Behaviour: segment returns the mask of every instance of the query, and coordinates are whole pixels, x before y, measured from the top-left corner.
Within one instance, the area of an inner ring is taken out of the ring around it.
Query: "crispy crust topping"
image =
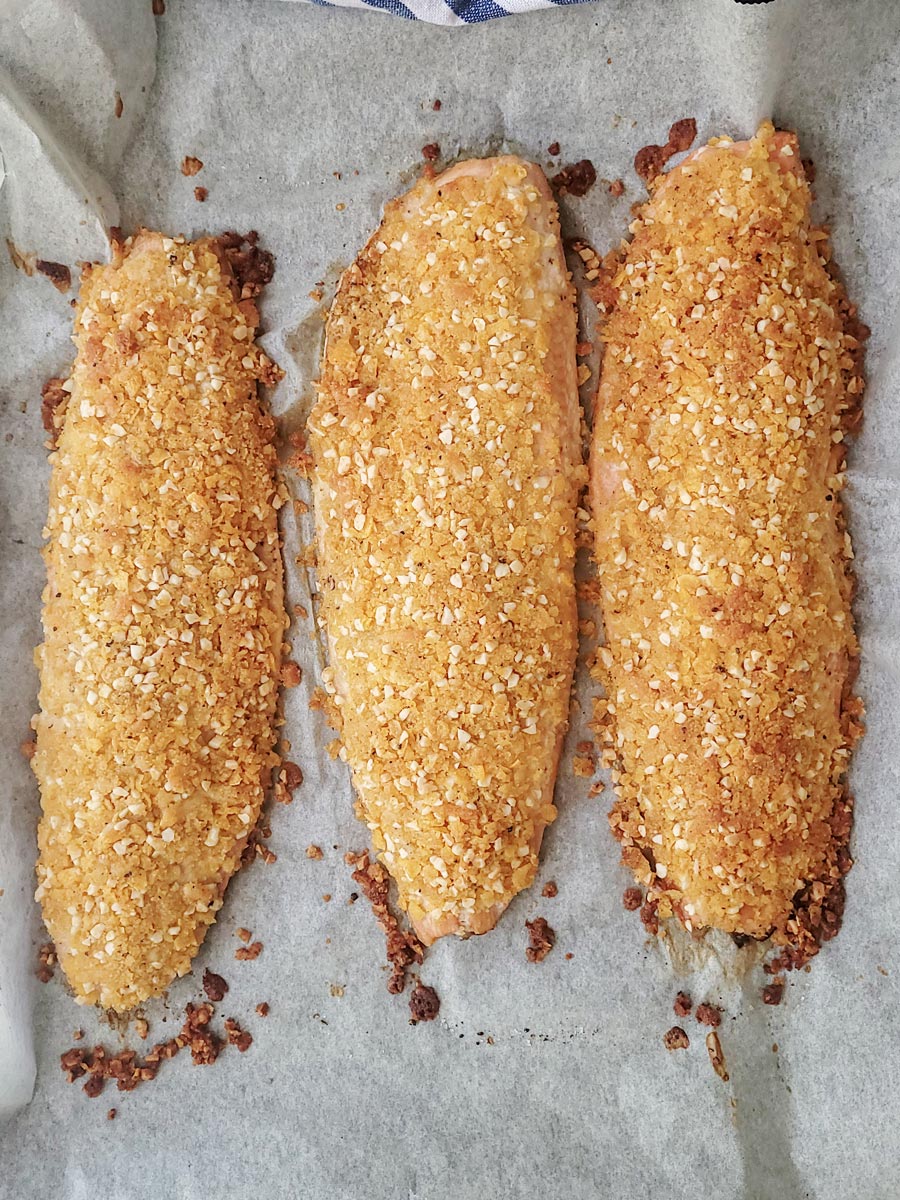
[[[514,158],[455,167],[388,206],[383,224],[345,276],[330,317],[318,403],[309,421],[315,460],[321,594],[332,655],[326,681],[340,709],[345,752],[377,852],[398,883],[400,900],[427,942],[447,931],[483,932],[515,893],[532,882],[542,830],[555,815],[552,792],[576,649],[574,513],[581,472],[574,354],[575,322],[554,207],[538,170]]]
[[[258,817],[272,766],[279,663],[286,621],[283,609],[272,420],[259,408],[257,380],[274,378],[276,370],[254,342],[257,313],[230,265],[230,256],[255,261],[253,253],[209,239],[192,244],[144,232],[118,246],[113,264],[87,269],[76,311],[76,363],[52,464],[43,645],[38,652],[41,688],[34,767],[42,792],[38,899],[77,999],[123,1010],[158,992],[188,968]],[[46,406],[59,413],[55,391]]]
[[[862,707],[850,697],[857,647],[851,615],[850,546],[841,515],[845,432],[856,422],[862,385],[859,364],[861,331],[841,289],[829,273],[827,236],[809,223],[810,198],[793,139],[765,124],[751,142],[736,147],[724,139],[692,156],[661,183],[642,214],[612,287],[617,306],[604,327],[606,349],[593,446],[592,486],[607,640],[598,657],[606,694],[607,743],[617,762],[613,828],[640,883],[653,886],[654,921],[675,911],[688,924],[801,944],[804,956],[833,931],[828,915],[839,908],[851,816],[843,782]]]

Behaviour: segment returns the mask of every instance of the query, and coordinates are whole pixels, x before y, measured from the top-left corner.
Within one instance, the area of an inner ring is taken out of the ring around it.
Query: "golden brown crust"
[[[633,228],[634,236],[614,281],[615,308],[604,324],[605,353],[591,455],[592,496],[607,638],[601,657],[618,798],[610,821],[640,882],[653,885],[660,917],[674,910],[690,925],[788,941],[796,935],[795,900],[809,884],[822,895],[845,871],[849,808],[843,784],[860,706],[849,696],[857,647],[851,615],[850,548],[841,517],[844,435],[860,399],[859,344],[843,292],[829,275],[826,234],[810,225],[808,188],[800,168],[795,140],[764,125],[750,143],[713,142],[664,178]]]
[[[188,970],[257,818],[273,763],[274,720],[284,619],[272,420],[259,408],[257,380],[272,379],[275,370],[254,342],[256,310],[242,295],[229,265],[234,240],[187,242],[144,231],[115,249],[114,262],[86,271],[76,314],[76,354],[66,409],[52,461],[43,644],[36,654],[42,678],[34,767],[42,792],[38,898],[76,999],[123,1010],[158,992]]]
[[[341,714],[344,750],[376,849],[398,884],[400,899],[425,943],[447,933],[479,933],[491,928],[511,897],[533,880],[542,831],[555,814],[552,799],[577,644],[574,584],[574,515],[581,472],[573,297],[561,250],[556,210],[540,170],[516,158],[461,163],[388,206],[382,226],[344,277],[330,316],[318,403],[311,417],[321,591],[330,644],[331,682]]]

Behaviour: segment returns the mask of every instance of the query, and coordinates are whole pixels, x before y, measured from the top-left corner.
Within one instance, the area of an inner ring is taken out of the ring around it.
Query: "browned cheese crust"
[[[75,998],[123,1010],[160,991],[189,968],[260,811],[272,764],[281,641],[285,630],[272,420],[260,410],[256,382],[273,380],[276,370],[253,341],[258,318],[252,299],[242,299],[228,259],[235,246],[206,239],[192,244],[145,232],[117,247],[113,263],[87,270],[75,314],[76,357],[65,406],[53,413],[59,440],[52,456],[42,644],[37,653],[41,682],[34,768],[43,796],[37,896]]]
[[[543,829],[554,817],[553,791],[575,660],[574,517],[581,476],[573,295],[560,243],[557,213],[543,176],[534,165],[511,157],[462,163],[387,206],[383,223],[342,280],[329,320],[318,402],[311,417],[322,609],[328,632],[331,666],[325,682],[334,691],[362,816],[422,941],[489,930],[512,897],[533,881]]]
[[[610,818],[626,862],[659,899],[659,916],[676,912],[689,928],[710,927],[789,943],[803,940],[799,906],[826,903],[846,870],[850,807],[844,781],[861,707],[850,695],[858,652],[851,614],[850,545],[841,514],[845,435],[856,417],[862,388],[857,327],[842,290],[829,273],[827,235],[810,224],[810,196],[794,139],[765,124],[750,143],[713,142],[662,179],[637,221],[613,285],[614,309],[601,323],[605,352],[591,454],[591,487],[607,644],[600,652],[606,726],[618,799]]]

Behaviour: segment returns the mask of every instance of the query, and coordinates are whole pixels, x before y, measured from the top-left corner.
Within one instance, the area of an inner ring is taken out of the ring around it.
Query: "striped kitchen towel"
[[[324,7],[336,6],[381,11],[412,20],[419,20],[446,26],[480,23],[496,17],[524,13],[536,10],[586,3],[590,0],[423,0],[422,0],[311,0]],[[736,3],[745,5],[766,4],[772,0],[736,0]]]
[[[325,7],[336,6],[383,11],[412,20],[419,20],[442,25],[460,25],[478,23],[497,17],[588,2],[585,0],[501,0],[454,0],[312,0]]]

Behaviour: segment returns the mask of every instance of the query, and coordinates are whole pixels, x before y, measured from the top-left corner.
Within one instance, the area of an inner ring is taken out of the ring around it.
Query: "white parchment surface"
[[[718,0],[608,0],[450,31],[370,14],[254,0],[173,0],[154,26],[149,0],[19,0],[0,8],[0,141],[7,178],[0,190],[0,226],[20,252],[69,263],[103,254],[101,228],[111,220],[187,233],[256,229],[278,263],[263,303],[264,344],[287,373],[272,402],[285,433],[303,424],[332,284],[376,225],[384,201],[410,184],[426,143],[439,142],[443,159],[510,149],[550,167],[547,146],[560,142],[562,162],[591,158],[601,179],[587,198],[563,201],[564,228],[605,252],[623,237],[641,187],[630,166],[635,152],[681,117],[696,117],[701,137],[750,134],[763,115],[799,132],[804,155],[815,159],[818,215],[833,227],[836,259],[872,333],[863,429],[850,461],[849,518],[855,546],[867,735],[853,761],[857,815],[844,930],[768,1009],[730,944],[667,954],[620,902],[628,880],[605,822],[611,794],[588,798],[589,781],[571,775],[572,748],[584,736],[590,688],[583,665],[558,792],[559,819],[549,832],[539,879],[486,938],[437,944],[421,971],[442,997],[438,1021],[410,1028],[405,998],[387,995],[382,937],[365,902],[347,905],[353,886],[342,854],[365,845],[345,767],[324,752],[331,733],[307,704],[320,675],[321,651],[310,620],[297,620],[292,639],[304,682],[287,696],[285,734],[306,777],[292,804],[272,813],[273,865],[254,864],[235,880],[193,973],[147,1009],[152,1039],[172,1036],[207,964],[231,984],[219,1015],[240,1017],[255,1039],[246,1055],[229,1049],[214,1067],[194,1067],[183,1053],[139,1091],[89,1100],[57,1067],[77,1028],[114,1050],[120,1034],[70,999],[59,978],[40,988],[32,978],[41,926],[31,898],[38,795],[19,748],[34,709],[47,467],[39,416],[41,384],[71,361],[69,300],[38,275],[28,277],[0,253],[0,697],[0,1198],[403,1200],[709,1198],[713,1200],[895,1200],[900,1193],[898,1067],[900,1060],[900,895],[896,886],[900,828],[900,468],[900,271],[900,7],[891,0],[778,0],[762,8]],[[720,1035],[732,1080],[716,1078],[693,1017],[689,1050],[668,1054],[661,1044],[679,987],[726,1007]],[[557,947],[542,964],[526,963],[524,921],[540,912],[557,931]],[[239,925],[265,944],[256,962],[234,962]],[[289,560],[312,538],[311,516],[285,528]],[[312,575],[291,571],[292,600],[310,606]],[[205,163],[191,180],[178,170],[185,154]],[[602,182],[622,178],[627,190],[617,200]],[[540,897],[551,878],[559,896]]]

